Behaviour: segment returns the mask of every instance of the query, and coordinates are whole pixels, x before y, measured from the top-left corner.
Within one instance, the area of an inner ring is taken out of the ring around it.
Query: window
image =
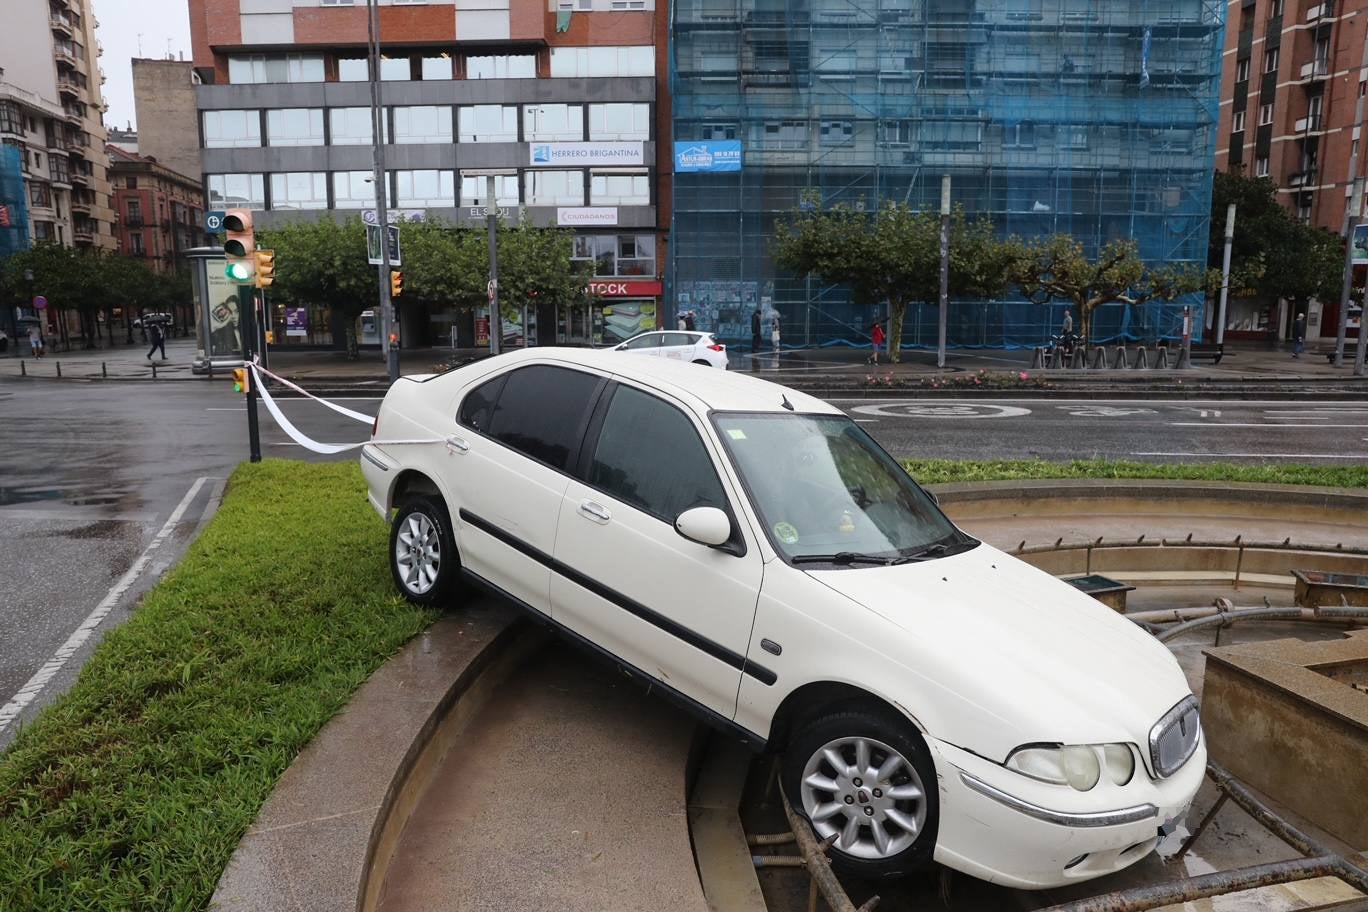
[[[338,69],[338,79],[343,82],[356,81],[367,81],[369,77],[369,67],[368,58],[363,57],[339,57],[337,61]]]
[[[30,204],[36,207],[51,207],[52,203],[50,188],[47,184],[34,182],[30,183]]]
[[[129,189],[136,189],[138,185],[137,182],[137,177],[131,175],[126,177],[125,182],[125,186]]]
[[[536,59],[534,55],[494,55],[492,56],[471,56],[466,58],[466,79],[501,78],[536,78]]]
[[[1270,16],[1273,17],[1281,16],[1283,13],[1283,0],[1273,0],[1270,11]]]
[[[496,404],[508,375],[504,374],[482,384],[466,395],[461,404],[458,414],[458,420],[461,425],[480,432],[486,432],[490,426]]]
[[[640,351],[660,347],[664,337],[664,333],[648,333],[629,340],[623,346],[623,350],[636,351]]]
[[[880,122],[880,143],[886,146],[897,147],[910,146],[915,140],[917,122],[912,120],[886,120]]]
[[[354,0],[321,0],[321,5],[325,6],[354,5]]]
[[[393,107],[393,142],[400,144],[433,143],[450,143],[452,139],[452,108],[445,106]]]
[[[1255,177],[1266,177],[1269,173],[1269,160],[1267,156],[1256,157],[1255,170]]]
[[[591,180],[590,205],[650,205],[650,185],[649,176],[644,171],[637,173],[592,173]]]
[[[382,55],[380,61],[380,73],[382,81],[407,81],[411,79],[411,67],[409,55],[398,56]]]
[[[615,260],[616,242],[614,236],[600,235],[577,235],[573,236],[572,260],[594,261],[594,276],[617,276]]]
[[[303,210],[328,208],[327,190],[327,178],[324,172],[289,172],[271,174],[271,206],[272,210],[296,209]]]
[[[454,172],[442,170],[411,170],[393,172],[395,179],[396,205],[406,207],[447,207],[453,205],[455,197]]]
[[[1247,81],[1249,77],[1250,65],[1250,58],[1246,57],[1238,60],[1236,67],[1235,82]]]
[[[620,47],[601,47],[555,47],[551,48],[550,77],[602,77],[625,76],[654,76],[654,46]]]
[[[534,366],[516,370],[509,374],[499,395],[490,426],[490,435],[506,445],[556,469],[566,470],[577,453],[585,424],[601,381],[597,376],[563,368],[544,366]]]
[[[1279,48],[1275,47],[1267,50],[1264,56],[1264,64],[1263,71],[1266,73],[1271,73],[1276,71],[1278,67],[1279,57]]]
[[[1089,130],[1086,126],[1076,125],[1066,125],[1059,128],[1059,143],[1062,148],[1073,149],[1087,149],[1089,144]]]
[[[127,201],[126,208],[128,225],[135,226],[141,225],[142,221],[142,217],[140,201],[135,199]]]
[[[290,54],[286,55],[263,55],[229,56],[229,82],[234,84],[251,83],[320,82],[325,80],[322,55]]]
[[[54,237],[54,225],[52,222],[38,221],[34,221],[34,240],[40,242],[51,241]]]
[[[672,524],[687,509],[706,505],[726,510],[727,500],[711,458],[693,424],[680,409],[632,387],[620,384],[615,389],[596,443],[586,482],[627,504]]]
[[[610,103],[590,105],[589,118],[590,139],[604,141],[626,141],[637,140],[646,141],[650,139],[651,115],[651,105],[644,103]]]
[[[339,171],[332,174],[334,197],[334,209],[358,209],[374,207],[376,202],[376,192],[373,182],[373,171],[357,170],[359,171]]]
[[[60,156],[55,157],[50,157],[49,162],[51,177],[54,182],[65,183],[70,183],[69,161],[64,157]]]
[[[369,145],[372,141],[372,110],[366,107],[329,108],[330,145]]]
[[[1237,111],[1232,113],[1232,125],[1231,130],[1234,134],[1245,130],[1245,112],[1241,111]]]
[[[459,141],[472,143],[481,142],[517,142],[517,107],[512,105],[477,105],[459,108]]]
[[[260,113],[256,110],[217,110],[203,112],[204,148],[223,148],[256,147],[261,146],[260,123]]]
[[[1259,113],[1259,125],[1265,125],[1271,124],[1273,120],[1273,103],[1265,103],[1260,106]]]
[[[552,171],[530,170],[524,172],[525,194],[526,204],[530,206],[580,206],[584,204],[584,171]]]
[[[707,122],[700,124],[697,132],[700,139],[707,140],[735,140],[738,136],[738,129],[736,123],[726,122]]]
[[[320,146],[324,144],[323,109],[296,108],[267,110],[268,143],[269,146]]]
[[[616,267],[612,274],[618,276],[654,276],[655,272],[654,250],[655,242],[654,235],[625,235],[617,237],[617,256]]]
[[[847,145],[853,142],[854,123],[845,119],[836,121],[822,121],[820,125],[820,143],[825,146],[832,146]]]
[[[1035,144],[1034,124],[1028,122],[1006,123],[1003,129],[1003,146],[1009,148],[1033,148]]]
[[[134,232],[129,234],[130,250],[135,256],[141,256],[145,254],[144,237],[141,232]]]
[[[801,149],[807,147],[807,121],[771,121],[760,124],[760,148],[770,150]]]
[[[420,58],[421,79],[426,80],[451,80],[453,76],[453,58],[448,54],[443,53],[431,56],[425,55]]]
[[[523,133],[525,141],[578,141],[584,139],[584,105],[566,104],[541,104],[539,105],[524,105],[523,110]]]
[[[857,69],[857,49],[853,44],[843,44],[817,48],[814,55],[813,70],[819,73],[851,73]]]
[[[461,189],[460,206],[479,206],[488,205],[487,194],[487,178],[483,176],[463,176],[461,180]],[[496,175],[495,179],[496,206],[516,206],[519,201],[518,177],[514,175]]]
[[[646,10],[645,0],[611,0],[610,8],[615,11],[642,10]]]
[[[18,106],[10,101],[0,101],[0,132],[19,134],[24,134],[24,117],[20,114]]]
[[[233,174],[209,174],[207,178],[210,203],[215,207],[236,206],[257,209],[264,209],[264,176],[258,173],[237,173]]]

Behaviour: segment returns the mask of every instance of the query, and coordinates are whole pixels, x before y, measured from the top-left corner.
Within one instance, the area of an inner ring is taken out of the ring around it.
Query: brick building
[[[1368,156],[1359,145],[1362,131],[1360,101],[1368,87],[1368,15],[1368,0],[1240,0],[1230,3],[1223,61],[1221,113],[1215,167],[1273,179],[1281,202],[1300,219],[1342,234],[1347,225],[1353,176],[1349,172],[1351,151],[1358,151],[1357,175],[1368,173]],[[1286,305],[1255,299],[1233,300],[1226,329],[1231,337],[1286,338],[1293,315]],[[1338,320],[1338,303],[1314,301],[1308,316],[1308,337],[1334,337]],[[1351,325],[1358,325],[1358,307],[1351,310]]]
[[[381,0],[380,23],[388,195],[391,206],[472,225],[487,202],[485,179],[463,174],[470,169],[515,169],[515,174],[498,178],[495,202],[538,224],[575,227],[575,257],[594,262],[604,296],[596,305],[532,308],[535,326],[504,328],[515,337],[528,331],[539,344],[610,341],[656,324],[660,307],[668,202],[670,113],[664,98],[666,11],[650,0],[438,0],[417,6]],[[210,208],[250,206],[263,226],[332,209],[353,214],[374,206],[365,2],[305,0],[189,0],[203,169]],[[473,343],[474,320],[451,309],[401,307],[406,344]],[[325,305],[289,317],[297,332],[281,340],[287,344],[340,345],[341,327]],[[362,342],[376,342],[372,321],[362,318]]]
[[[112,185],[113,204],[118,221],[116,228],[119,252],[123,255],[144,259],[157,272],[170,272],[184,265],[179,258],[185,250],[203,244],[203,193],[199,179],[175,172],[153,157],[130,152],[111,144],[108,149],[110,159],[109,174]]]

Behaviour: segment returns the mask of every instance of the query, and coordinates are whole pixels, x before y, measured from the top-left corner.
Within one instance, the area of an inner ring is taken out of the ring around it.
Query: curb
[[[1038,507],[1041,501],[1058,502],[1061,497],[1076,500],[1101,500],[1128,498],[1170,502],[1203,501],[1263,508],[1301,507],[1330,512],[1344,512],[1364,521],[1368,516],[1368,489],[1340,488],[1319,486],[1170,479],[1024,479],[1000,481],[954,482],[927,485],[927,489],[935,493],[942,506],[1018,502],[1023,512]]]

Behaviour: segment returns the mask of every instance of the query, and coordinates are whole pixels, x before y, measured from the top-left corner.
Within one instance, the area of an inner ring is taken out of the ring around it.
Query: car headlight
[[[1014,750],[1007,760],[1006,766],[1027,776],[1051,783],[1070,786],[1079,791],[1089,791],[1097,785],[1104,771],[1110,781],[1117,785],[1126,785],[1133,776],[1135,768],[1133,751],[1129,745],[1114,743],[1097,745],[1027,745]]]

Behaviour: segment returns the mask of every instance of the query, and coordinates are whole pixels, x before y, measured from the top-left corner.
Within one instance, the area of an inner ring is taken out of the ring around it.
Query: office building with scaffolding
[[[675,161],[669,291],[677,310],[694,310],[698,325],[733,339],[748,339],[751,311],[779,312],[785,344],[830,345],[861,342],[882,307],[852,302],[846,289],[777,270],[771,253],[774,220],[802,205],[875,207],[890,200],[938,210],[942,175],[951,175],[953,201],[972,215],[989,215],[1002,235],[1072,234],[1093,254],[1110,239],[1134,238],[1149,263],[1205,263],[1226,3],[1212,0],[673,0],[670,52]],[[1045,306],[1011,298],[995,301],[951,300],[949,340],[955,346],[1019,347],[1041,344],[1058,325],[1066,303]],[[1201,294],[1167,304],[1103,306],[1094,319],[1094,340],[1174,338],[1180,333],[1184,304],[1200,310]],[[909,309],[903,344],[935,346],[937,310],[934,300]]]

